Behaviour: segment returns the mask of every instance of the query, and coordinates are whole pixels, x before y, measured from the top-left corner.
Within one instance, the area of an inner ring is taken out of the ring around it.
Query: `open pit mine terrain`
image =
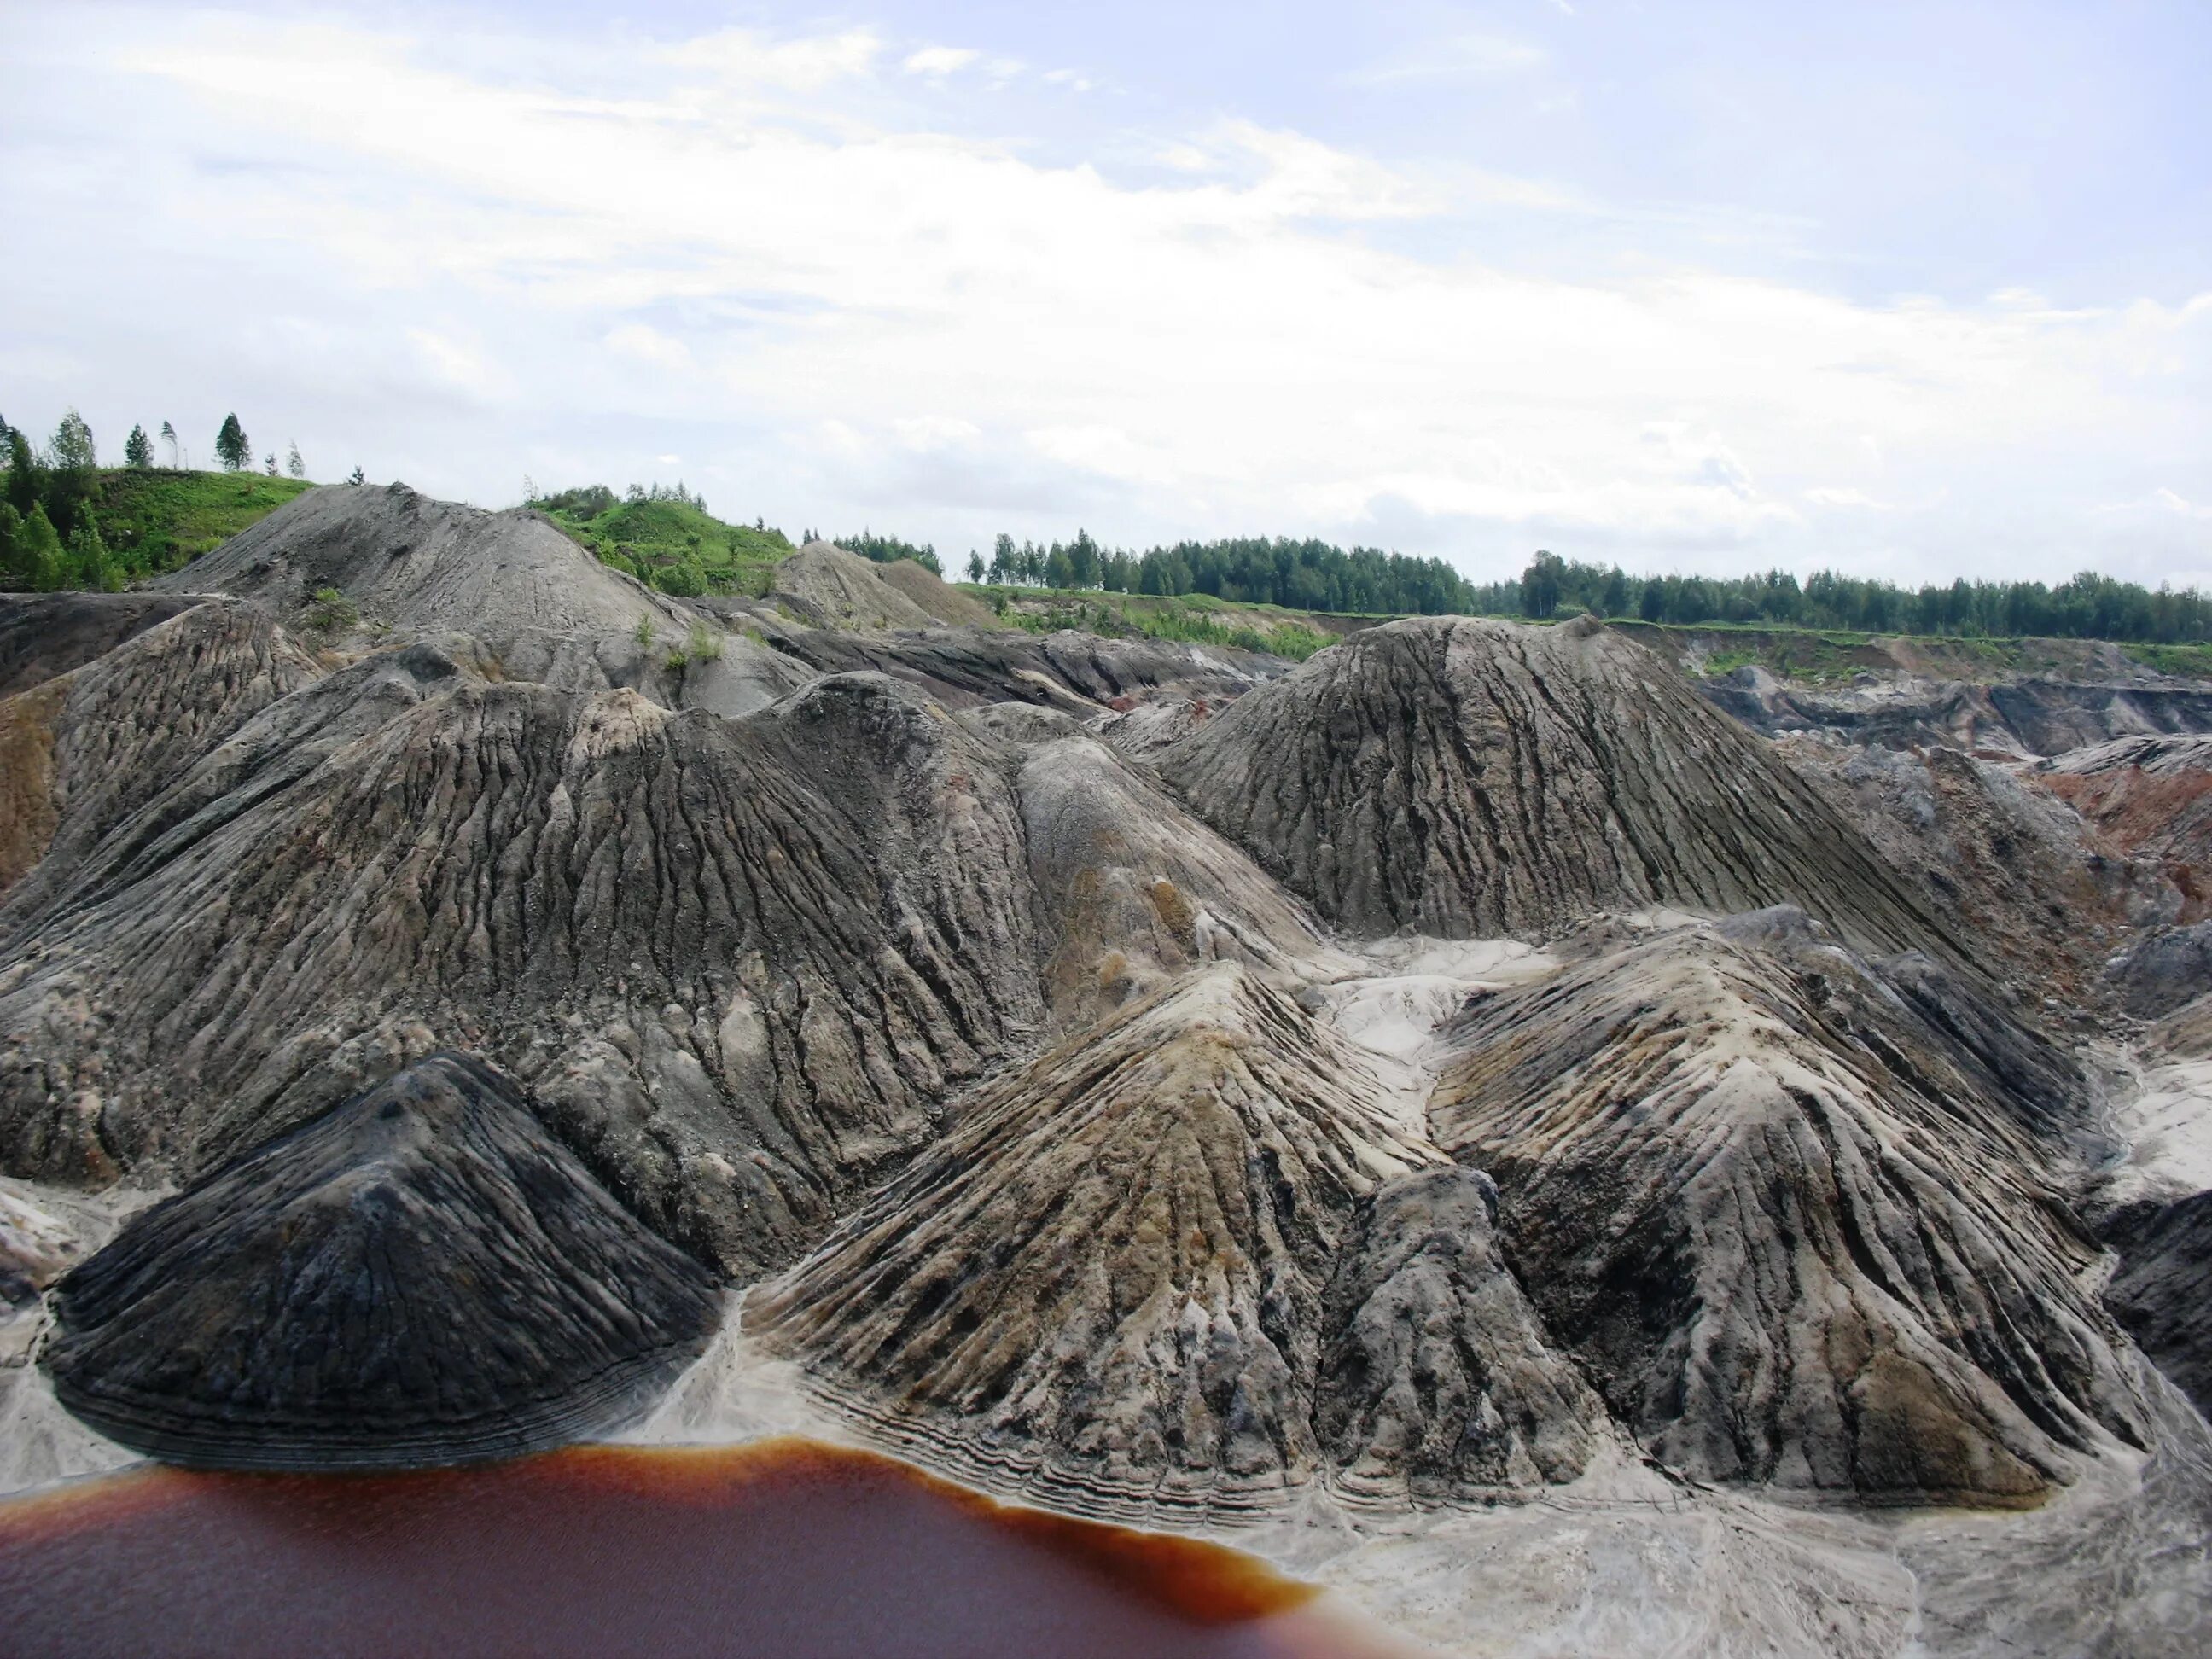
[[[397,486],[313,489],[185,569],[131,592],[0,599],[0,1483],[18,1493],[149,1458],[213,1469],[384,1469],[489,1460],[586,1439],[733,1443],[781,1433],[881,1449],[1009,1502],[1232,1544],[1316,1584],[1421,1650],[1472,1654],[2203,1655],[2212,1639],[2212,688],[2089,653],[2068,673],[1949,680],[1900,662],[1815,686],[1749,668],[1710,678],[1595,618],[1542,626],[1434,617],[1364,626],[1300,665],[1224,647],[1019,630],[926,574],[813,544],[782,562],[764,599],[672,599],[599,563],[543,518],[443,504]]]

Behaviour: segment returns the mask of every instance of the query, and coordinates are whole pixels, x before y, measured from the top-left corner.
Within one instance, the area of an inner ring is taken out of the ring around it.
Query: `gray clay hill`
[[[860,1437],[1021,1501],[1168,1528],[1215,1528],[1453,1652],[2195,1655],[2212,1623],[2212,690],[2093,651],[1976,681],[1898,646],[1846,683],[1698,672],[1622,628],[1429,617],[1357,626],[1305,662],[1153,638],[1024,631],[926,572],[810,544],[755,597],[671,598],[602,565],[544,518],[458,507],[398,487],[316,489],[142,592],[0,598],[0,1488],[29,1487],[130,1458],[289,1469],[462,1462],[617,1431],[708,1439],[788,1428]]]

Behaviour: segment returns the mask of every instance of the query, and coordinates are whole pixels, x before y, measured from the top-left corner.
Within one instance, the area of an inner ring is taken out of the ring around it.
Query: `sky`
[[[2212,10],[2198,0],[1787,4],[1729,0],[1501,0],[1485,5],[887,3],[845,10],[696,3],[132,7],[0,0],[0,414],[36,432],[78,407],[111,459],[133,422],[172,422],[198,465],[232,410],[262,451],[298,445],[315,477],[365,474],[494,507],[572,483],[686,483],[720,516],[836,535],[871,527],[963,556],[999,532],[1139,546],[1187,537],[1291,534],[1446,556],[1478,580],[1516,573],[1534,549],[1658,572],[1828,568],[1905,582],[2106,573],[2212,588]]]

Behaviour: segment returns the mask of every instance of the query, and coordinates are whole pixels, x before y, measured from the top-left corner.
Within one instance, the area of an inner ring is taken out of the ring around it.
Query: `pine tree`
[[[967,562],[967,571],[969,582],[979,585],[983,582],[986,571],[986,567],[980,552],[972,550]]]
[[[180,465],[179,456],[180,451],[179,439],[172,423],[166,419],[161,422],[159,437],[169,447],[171,469],[177,469]]]
[[[5,436],[9,455],[5,498],[26,520],[43,499],[45,481],[27,434],[19,428],[10,428]]]
[[[27,585],[37,592],[58,591],[65,584],[64,557],[60,540],[42,505],[34,504],[24,524],[19,544]]]
[[[354,470],[348,482],[357,486],[365,484],[365,472],[358,465]]]
[[[96,465],[96,450],[92,432],[78,411],[72,407],[67,410],[54,434],[52,447],[54,467],[58,470],[70,471],[89,470]]]
[[[295,479],[303,479],[307,477],[305,465],[295,440],[290,445],[285,467],[290,477]]]
[[[251,463],[251,447],[249,441],[234,412],[225,416],[216,441],[216,452],[225,470],[234,472],[241,471]]]
[[[280,476],[276,455],[272,450],[264,456],[264,470],[266,476],[273,477]]]
[[[148,437],[142,425],[134,424],[125,443],[125,454],[126,464],[131,468],[143,470],[149,469],[153,465],[154,453],[152,441]]]

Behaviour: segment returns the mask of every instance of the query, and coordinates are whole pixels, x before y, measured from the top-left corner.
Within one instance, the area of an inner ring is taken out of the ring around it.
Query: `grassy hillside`
[[[96,476],[92,508],[104,541],[131,578],[172,570],[197,557],[314,486],[305,481],[254,473],[198,472],[128,468],[101,470]]]
[[[665,497],[619,499],[603,487],[564,491],[532,503],[550,520],[602,561],[672,593],[694,595],[710,591],[759,596],[766,592],[774,566],[794,548],[780,529],[730,524],[714,517],[694,500]]]

